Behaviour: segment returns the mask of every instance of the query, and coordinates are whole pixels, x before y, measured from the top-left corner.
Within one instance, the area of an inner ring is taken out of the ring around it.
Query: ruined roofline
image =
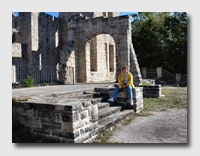
[[[104,20],[113,19],[118,19],[116,18],[121,19],[129,19],[130,17],[130,15],[124,15],[120,16],[110,17],[101,16],[93,18],[90,18],[86,19],[85,17],[73,18],[72,21],[78,21],[82,20],[87,21],[99,20],[100,19]]]
[[[48,16],[54,17],[54,18],[58,19],[58,17],[54,16],[51,15],[44,12],[38,12],[38,13],[47,15]],[[20,16],[19,15],[17,16],[13,11],[12,14],[16,17]],[[31,13],[33,13],[32,11]],[[19,13],[20,13],[20,12],[19,11]],[[23,13],[24,13],[24,12],[23,11]]]
[[[38,13],[47,14],[45,15],[53,17],[57,19],[59,18],[55,16],[53,16],[44,12],[40,12]]]

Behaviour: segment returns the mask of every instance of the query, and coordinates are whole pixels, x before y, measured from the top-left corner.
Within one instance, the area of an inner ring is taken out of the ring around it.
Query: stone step
[[[110,107],[104,108],[100,110],[99,109],[98,116],[98,120],[102,120],[101,119],[113,114],[114,114],[120,111],[121,109],[121,107],[119,106],[114,106]]]
[[[99,111],[104,108],[108,108],[110,105],[110,103],[108,102],[103,102],[96,104],[98,105],[98,109]]]
[[[118,122],[122,119],[133,114],[134,112],[134,110],[130,109],[132,110],[124,110],[108,116],[104,118],[99,120],[98,123],[98,129],[101,133],[102,132],[109,128]]]
[[[98,103],[102,102],[107,101],[108,97],[104,96],[97,96],[92,98],[95,99]]]

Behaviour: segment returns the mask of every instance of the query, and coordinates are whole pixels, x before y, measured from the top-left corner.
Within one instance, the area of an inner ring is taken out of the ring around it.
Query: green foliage
[[[40,85],[43,86],[45,86],[49,84],[44,82]]]
[[[146,85],[146,81],[142,81],[142,85]]]
[[[31,97],[23,95],[22,96],[15,98],[17,97],[12,97],[12,102],[19,101],[29,101],[27,100]]]
[[[35,79],[31,78],[33,77],[27,76],[28,78],[24,80],[22,81],[24,81],[24,85],[28,87],[33,87],[33,83],[35,82]]]
[[[52,93],[53,98],[54,97],[58,97],[56,94]]]
[[[17,101],[16,97],[12,97],[12,102]]]
[[[148,85],[153,85],[150,81]]]
[[[130,14],[134,19],[132,23],[132,40],[140,67],[152,67],[150,68],[162,67],[167,70],[173,73],[178,73],[187,74],[187,13],[183,12],[179,13],[175,13],[171,15],[167,12],[140,12],[137,14]]]

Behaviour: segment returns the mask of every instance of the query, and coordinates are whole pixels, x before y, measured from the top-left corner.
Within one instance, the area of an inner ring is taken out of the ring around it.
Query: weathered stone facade
[[[148,98],[160,98],[161,96],[161,85],[145,85],[140,87],[143,87],[143,97]]]
[[[119,12],[60,12],[58,18],[39,12],[25,12],[19,13],[19,17],[13,16],[13,21],[12,25],[16,30],[13,41],[26,45],[26,54],[21,56],[22,62],[16,61],[12,64],[26,64],[30,65],[29,74],[31,74],[31,65],[49,65],[57,67],[57,70],[60,65],[58,81],[65,83],[70,83],[67,79],[69,75],[67,71],[68,67],[73,67],[74,82],[91,82],[112,81],[116,81],[118,76],[121,72],[121,67],[125,64],[129,66],[131,74],[133,74],[135,87],[141,85],[141,76],[139,67],[132,43],[131,34],[131,19],[129,15],[123,16],[119,16]]]
[[[51,139],[55,142],[62,143],[88,143],[92,142],[97,137],[98,131],[98,111],[97,102],[93,100],[94,101],[88,100],[74,100],[63,98],[56,99],[50,97],[46,97],[38,101],[33,99],[32,97],[32,101],[24,102],[13,102],[12,108],[13,118],[14,122],[16,122],[24,126],[25,130],[27,130],[32,133],[39,134]]]

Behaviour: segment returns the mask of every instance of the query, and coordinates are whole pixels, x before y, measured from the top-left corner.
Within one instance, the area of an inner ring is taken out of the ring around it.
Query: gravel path
[[[153,115],[148,116],[144,117],[136,117],[129,125],[125,126],[118,124],[117,129],[113,134],[109,141],[123,143],[187,143],[187,109],[169,109],[166,111],[159,111],[149,112],[155,115]]]

